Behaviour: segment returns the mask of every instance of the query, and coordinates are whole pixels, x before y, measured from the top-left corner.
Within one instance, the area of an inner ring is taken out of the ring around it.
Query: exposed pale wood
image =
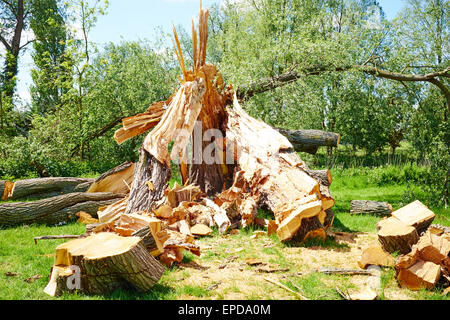
[[[429,227],[434,219],[435,215],[428,207],[423,204],[418,200],[417,200],[393,212],[392,216],[403,222],[404,224],[412,226],[417,229],[419,235]]]
[[[111,292],[118,289],[131,288],[144,292],[149,290],[160,280],[165,268],[147,252],[140,237],[121,237],[112,233],[98,233],[85,238],[73,240],[58,246],[55,251],[55,261],[50,281],[44,291],[50,295],[55,296],[67,291],[72,292],[72,288],[67,286],[69,278],[72,273],[68,269],[75,266],[79,268],[80,284],[79,292],[93,294],[101,294]]]
[[[108,223],[117,220],[121,215],[125,213],[128,202],[128,197],[124,197],[124,198],[110,204],[110,205],[103,207],[99,208],[98,212],[97,213],[99,220],[100,223]]]
[[[169,105],[157,126],[148,134],[143,143],[143,148],[160,162],[169,165],[170,159],[175,160],[178,155],[185,154],[190,135],[194,128],[195,122],[200,113],[202,106],[200,102],[205,92],[205,87],[204,82],[201,78],[199,81],[187,82],[181,87],[176,95]],[[174,141],[170,157],[168,150],[168,145],[172,141]]]
[[[387,252],[383,250],[383,249],[378,243],[374,243],[368,247],[363,250],[360,260],[358,262],[359,267],[366,269],[370,265],[393,267],[395,264],[395,258]]]
[[[286,138],[266,124],[251,117],[243,111],[235,98],[233,108],[227,109],[228,119],[226,135],[228,142],[235,145],[237,150],[237,163],[248,188],[259,195],[259,204],[271,210],[274,214],[278,225],[277,235],[284,241],[291,240],[300,229],[303,219],[318,216],[323,209],[319,182],[310,176],[300,168],[304,163],[296,154],[291,152],[292,146]],[[322,238],[325,233],[322,225],[316,228],[316,224],[312,224],[315,229],[301,231],[304,239],[309,231],[318,230],[314,235]],[[317,197],[315,201],[309,200],[312,204],[301,204],[302,198]]]
[[[207,226],[203,224],[195,224],[190,230],[193,235],[204,236],[206,236],[210,235],[213,231],[212,229]]]
[[[109,193],[70,193],[65,195],[44,199],[32,202],[17,202],[0,204],[0,225],[15,225],[36,223],[39,224],[55,224],[63,222],[75,221],[77,218],[76,213],[83,211],[88,213],[96,217],[98,208],[112,203],[125,196],[124,195]]]
[[[411,290],[419,290],[423,288],[428,289],[434,288],[440,278],[441,272],[440,266],[432,262],[426,261],[420,259],[414,264],[406,269],[401,269],[397,275],[397,279],[400,285],[407,288]]]
[[[395,217],[390,217],[382,220],[377,224],[378,232],[378,239],[383,249],[389,253],[392,253],[398,251],[403,254],[408,254],[411,250],[412,246],[418,242],[419,238],[417,231],[414,227],[407,225],[403,223]]]
[[[92,184],[86,192],[111,192],[116,193],[125,194],[129,192],[129,187],[132,183],[134,170],[134,163],[126,162],[112,169],[98,177]]]
[[[9,199],[12,195],[13,188],[14,186],[14,182],[4,180],[0,180],[0,193],[1,197],[0,200],[5,201]]]
[[[449,259],[450,247],[450,241],[444,237],[435,235],[429,232],[427,232],[422,235],[417,244],[417,249],[419,253],[419,257],[423,260],[432,262],[436,264],[442,264],[445,259]]]
[[[366,214],[380,216],[389,216],[393,211],[392,207],[389,203],[385,202],[374,201],[368,200],[352,200],[350,204],[350,215],[357,214]]]

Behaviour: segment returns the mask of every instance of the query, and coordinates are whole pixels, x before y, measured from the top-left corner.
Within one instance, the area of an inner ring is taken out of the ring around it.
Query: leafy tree
[[[37,39],[33,45],[34,51],[32,55],[35,67],[31,72],[34,84],[31,88],[32,104],[33,112],[38,114],[43,115],[49,112],[54,112],[58,106],[62,105],[62,95],[67,92],[71,83],[72,73],[72,67],[71,58],[67,56],[67,28],[65,19],[67,19],[64,6],[56,0],[42,0],[33,2],[30,25]]]

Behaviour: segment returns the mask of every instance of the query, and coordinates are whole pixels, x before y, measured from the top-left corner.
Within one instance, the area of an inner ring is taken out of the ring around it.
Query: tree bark
[[[141,148],[139,162],[135,167],[134,176],[125,214],[141,212],[149,212],[157,201],[161,200],[164,194],[164,191],[171,176],[170,168],[165,164],[161,163],[143,148]]]
[[[65,195],[45,199],[32,202],[17,202],[0,204],[0,226],[10,226],[26,224],[55,224],[77,220],[78,218],[75,214],[80,211],[84,211],[96,217],[98,208],[115,202],[119,199],[124,197],[124,195],[109,193],[70,193]]]
[[[366,200],[352,200],[350,206],[350,215],[357,214],[367,214],[379,216],[389,216],[393,211],[392,207],[389,203],[385,202],[381,202]]]
[[[340,140],[340,135],[336,133],[320,131],[318,130],[293,130],[277,129],[281,134],[288,138],[288,139],[293,145],[295,151],[300,152],[304,152],[309,153],[315,155],[317,152],[319,147],[325,146],[328,147],[338,147]]]
[[[55,177],[57,178],[43,178],[19,180],[14,183],[12,194],[4,200],[15,200],[38,199],[46,198],[74,192],[85,192],[94,181],[94,179],[88,178]]]

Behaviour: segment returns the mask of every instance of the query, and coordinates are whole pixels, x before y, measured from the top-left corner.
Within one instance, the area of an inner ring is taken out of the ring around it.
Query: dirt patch
[[[200,242],[203,252],[201,257],[195,257],[190,261],[179,264],[176,273],[184,272],[184,276],[178,280],[177,286],[184,286],[207,289],[208,294],[195,297],[188,294],[181,295],[179,299],[225,299],[229,300],[244,299],[296,299],[295,295],[266,281],[267,277],[280,282],[287,283],[291,281],[298,281],[324,268],[360,269],[357,263],[364,249],[377,239],[376,233],[359,233],[354,236],[353,241],[335,240],[336,246],[323,246],[319,245],[310,247],[294,246],[286,246],[266,236],[255,239],[250,239],[251,235],[244,235],[201,239]],[[361,275],[352,276],[321,276],[321,282],[331,290],[345,283],[348,290],[354,292],[365,285],[369,276]],[[404,290],[397,288],[384,289],[385,299],[400,300],[411,299]],[[249,265],[248,261],[256,260],[261,263]]]

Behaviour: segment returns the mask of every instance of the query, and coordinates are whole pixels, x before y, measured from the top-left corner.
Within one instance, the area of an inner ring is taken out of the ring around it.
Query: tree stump
[[[398,251],[403,254],[408,254],[411,250],[412,246],[418,242],[419,238],[417,231],[414,227],[406,225],[394,217],[390,217],[382,220],[377,224],[378,232],[378,239],[384,250],[390,253]]]
[[[50,281],[44,291],[51,296],[56,296],[66,292],[78,291],[89,294],[104,294],[118,289],[133,288],[141,292],[147,292],[158,282],[164,272],[164,268],[154,257],[149,254],[144,246],[140,237],[121,237],[112,233],[98,233],[85,238],[70,241],[61,245],[56,248],[55,259]]]

